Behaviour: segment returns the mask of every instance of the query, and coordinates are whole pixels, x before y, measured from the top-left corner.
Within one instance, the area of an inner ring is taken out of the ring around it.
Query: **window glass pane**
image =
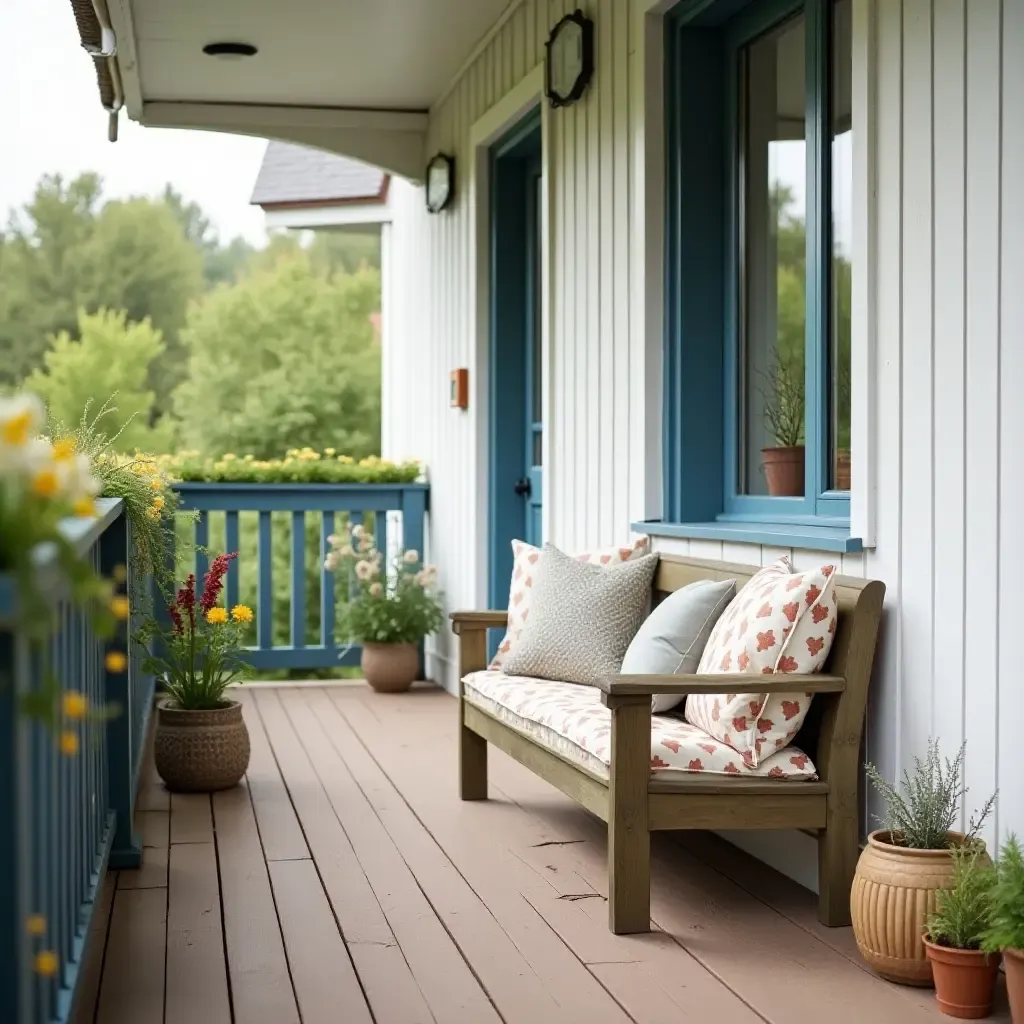
[[[739,489],[741,493],[801,496],[804,492],[805,262],[806,156],[805,133],[805,22],[801,13],[754,40],[741,51],[740,116],[740,374]]]
[[[853,191],[852,186],[852,139],[851,0],[836,0],[833,7],[832,38],[832,92],[830,122],[832,173],[831,205],[832,209],[832,251],[830,311],[830,476],[829,487],[847,492],[850,488],[851,346],[851,272]]]

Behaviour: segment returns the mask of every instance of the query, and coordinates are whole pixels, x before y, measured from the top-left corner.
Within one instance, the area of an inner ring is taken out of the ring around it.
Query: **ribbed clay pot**
[[[805,446],[767,448],[762,450],[762,464],[768,490],[770,496],[800,496],[804,495],[805,475]]]
[[[249,735],[242,714],[241,705],[236,701],[227,701],[223,707],[210,710],[184,710],[175,706],[169,701],[163,701],[158,707],[158,715],[154,739],[154,754],[157,771],[169,790],[176,792],[211,792],[230,788],[238,783],[247,770],[250,753]]]
[[[361,669],[367,682],[375,691],[383,693],[397,693],[407,691],[415,680],[419,670],[419,657],[417,644],[363,643],[361,661]]]
[[[858,862],[851,891],[851,914],[854,933],[861,956],[883,978],[897,983],[922,987],[933,987],[931,964],[927,958],[923,939],[927,918],[935,911],[935,891],[951,886],[953,876],[953,862],[948,850],[919,850],[899,846],[899,833],[895,833],[895,843],[889,830],[880,830],[870,834]],[[962,843],[965,837],[959,833],[949,833],[950,844]],[[991,863],[987,855],[982,852],[981,863]]]
[[[1024,1024],[1024,950],[1012,949],[1003,950],[1003,962],[1013,1024]]]
[[[924,943],[931,966],[936,990],[936,1000],[943,1014],[962,1019],[980,1019],[990,1015],[1000,959],[1000,954],[989,954],[976,950],[953,948],[930,942],[926,937]]]

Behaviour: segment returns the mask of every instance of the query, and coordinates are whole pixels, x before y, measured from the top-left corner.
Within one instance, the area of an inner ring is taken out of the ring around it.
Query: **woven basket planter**
[[[230,788],[238,783],[247,770],[250,753],[249,735],[242,714],[241,705],[236,701],[229,701],[221,708],[210,710],[182,710],[163,700],[159,706],[154,741],[155,764],[159,775],[171,792],[211,792]]]

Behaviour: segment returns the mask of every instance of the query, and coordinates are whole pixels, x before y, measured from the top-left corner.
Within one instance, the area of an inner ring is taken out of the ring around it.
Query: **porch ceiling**
[[[259,135],[303,143],[361,159],[414,178],[422,174],[426,113],[506,6],[509,0],[332,0],[293,0],[288,4],[266,0],[90,0],[100,25],[108,19],[116,39],[116,69],[123,84],[124,105],[131,118],[147,125],[203,128]],[[206,44],[225,41],[249,43],[258,48],[256,56],[231,60],[207,56],[201,51]],[[72,0],[84,44],[101,34],[84,29],[80,9],[89,7],[89,0]]]

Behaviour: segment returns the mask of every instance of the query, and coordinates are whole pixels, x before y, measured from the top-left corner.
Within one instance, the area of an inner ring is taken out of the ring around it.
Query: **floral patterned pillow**
[[[819,672],[828,657],[837,623],[837,599],[834,592],[835,566],[829,565],[796,574],[785,557],[759,571],[736,596],[716,624],[697,669],[700,674],[743,673],[748,675]],[[750,692],[690,696],[686,703],[685,719],[738,751],[748,765],[755,768],[761,760],[789,744],[799,731],[810,705],[811,695],[804,692],[780,695]]]
[[[541,549],[520,540],[512,540],[514,566],[510,589],[507,631],[489,667],[493,669],[500,669],[518,642],[523,628],[532,610],[534,577],[542,553]],[[631,546],[605,548],[583,553],[575,556],[580,562],[604,565],[617,564],[647,554],[650,546],[649,537],[639,537]]]

